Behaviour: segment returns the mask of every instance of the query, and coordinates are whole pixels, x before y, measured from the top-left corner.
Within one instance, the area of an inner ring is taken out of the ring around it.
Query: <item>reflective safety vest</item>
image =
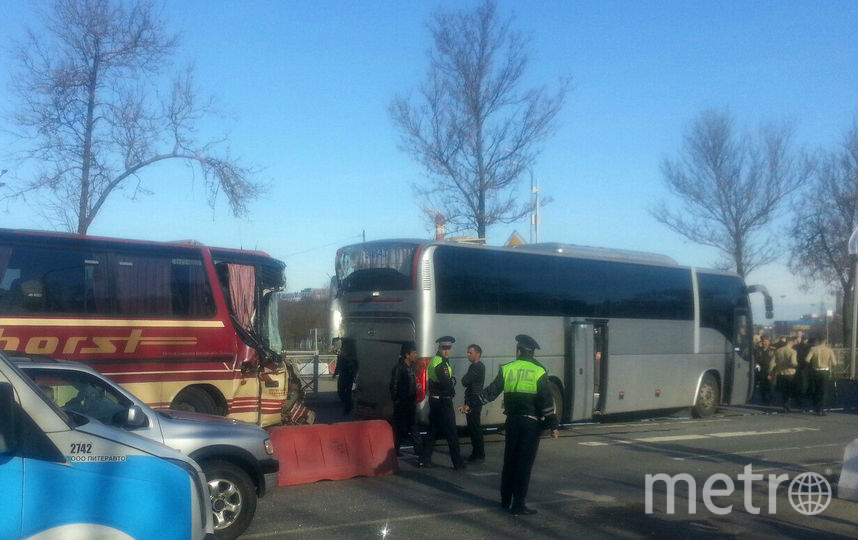
[[[504,381],[504,393],[537,394],[537,382],[546,372],[544,368],[529,361],[519,359],[502,366],[503,377]]]
[[[436,371],[437,366],[441,364],[444,360],[443,356],[437,355],[433,357],[433,358],[428,367],[428,377],[430,381],[437,383],[439,382]],[[452,365],[448,367],[451,378],[453,375]]]

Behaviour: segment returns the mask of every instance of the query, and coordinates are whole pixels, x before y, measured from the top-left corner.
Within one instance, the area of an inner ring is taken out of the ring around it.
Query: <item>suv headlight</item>
[[[268,455],[274,455],[274,449],[270,439],[266,439],[264,442],[264,446],[265,450]]]

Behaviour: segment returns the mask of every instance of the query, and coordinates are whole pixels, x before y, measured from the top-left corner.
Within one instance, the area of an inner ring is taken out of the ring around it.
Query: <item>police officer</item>
[[[535,340],[529,336],[521,334],[516,337],[517,345],[516,360],[501,366],[496,379],[476,397],[471,399],[469,405],[482,405],[494,400],[503,392],[505,413],[506,414],[504,460],[501,485],[501,506],[515,515],[530,515],[538,512],[527,508],[525,503],[532,467],[537,453],[541,431],[545,425],[550,428],[552,438],[558,438],[558,422],[555,412],[546,370],[534,358],[534,351],[540,347]]]
[[[837,359],[832,349],[827,346],[827,341],[824,337],[818,338],[818,345],[811,348],[807,356],[806,360],[812,370],[813,405],[817,415],[821,416],[825,416],[824,407],[828,392],[828,387],[832,379],[831,371],[837,364]]]
[[[762,335],[759,345],[755,348],[755,358],[759,375],[758,381],[761,399],[763,404],[768,405],[771,403],[772,386],[772,376],[771,371],[774,366],[774,359],[775,347],[772,347],[768,335]]]
[[[771,372],[773,378],[776,382],[776,386],[780,391],[782,396],[784,412],[791,413],[791,406],[795,392],[795,376],[798,365],[797,358],[797,354],[793,347],[795,343],[795,337],[789,336],[784,344],[775,351],[774,360],[774,365]]]
[[[418,461],[418,467],[432,467],[431,459],[436,438],[440,432],[447,440],[450,456],[455,469],[465,469],[466,465],[460,454],[458,435],[456,430],[455,413],[452,400],[455,395],[455,386],[456,380],[449,362],[452,346],[455,340],[452,336],[444,336],[437,339],[438,347],[437,353],[427,368],[429,397],[429,424],[426,438],[423,445],[423,450]]]

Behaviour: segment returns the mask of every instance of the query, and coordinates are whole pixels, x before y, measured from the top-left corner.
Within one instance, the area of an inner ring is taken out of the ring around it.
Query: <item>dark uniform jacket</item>
[[[390,387],[390,394],[393,401],[398,403],[415,402],[417,393],[416,390],[416,374],[414,368],[408,365],[401,356],[391,372]]]
[[[483,388],[485,380],[485,365],[480,361],[470,364],[470,365],[466,374],[462,377],[461,382],[465,389],[464,395],[466,403],[470,397],[479,395]]]
[[[548,379],[547,371],[536,361],[531,359],[519,359],[502,366],[493,382],[488,386],[477,396],[471,399],[470,403],[476,405],[484,404],[494,400],[503,392],[505,413],[508,417],[518,415],[544,419],[544,425],[552,430],[558,428],[558,421],[555,411]]]

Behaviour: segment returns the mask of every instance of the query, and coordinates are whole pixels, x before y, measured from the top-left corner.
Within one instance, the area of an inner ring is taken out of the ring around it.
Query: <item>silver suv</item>
[[[276,484],[279,467],[268,433],[256,425],[222,417],[182,411],[152,409],[132,394],[88,366],[73,361],[57,361],[45,357],[7,353],[8,357],[41,388],[44,393],[66,413],[83,415],[107,425],[116,426],[177,449],[197,462],[205,474],[211,494],[216,539],[233,539],[242,533],[251,522],[259,497]]]

